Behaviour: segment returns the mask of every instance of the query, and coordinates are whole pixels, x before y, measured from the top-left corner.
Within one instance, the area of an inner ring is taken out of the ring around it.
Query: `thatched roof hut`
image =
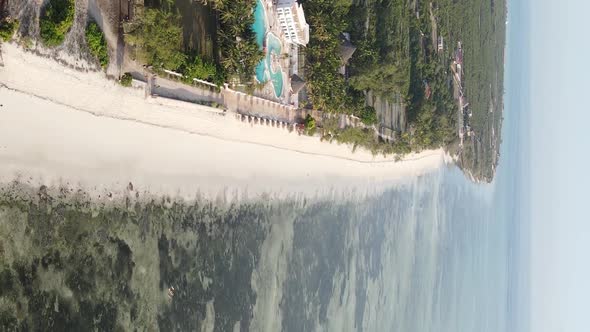
[[[296,74],[293,74],[291,77],[291,85],[292,93],[295,94],[299,93],[299,92],[305,85],[306,84],[304,80]]]
[[[343,64],[347,64],[355,52],[356,51],[356,47],[350,42],[350,38],[348,34],[342,34],[340,35],[341,45],[340,43],[339,55]]]

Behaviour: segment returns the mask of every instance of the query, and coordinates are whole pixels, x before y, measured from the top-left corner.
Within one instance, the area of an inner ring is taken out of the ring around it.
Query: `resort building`
[[[309,25],[307,24],[302,6],[295,0],[277,0],[276,8],[279,22],[282,30],[288,42],[304,46],[309,42]]]
[[[439,53],[443,51],[444,49],[444,38],[441,36],[438,37],[437,50]]]
[[[296,74],[293,74],[291,77],[291,93],[296,95],[297,94],[304,88],[306,83],[305,82],[301,77]]]
[[[341,33],[340,38],[340,42],[339,55],[341,62],[341,66],[339,71],[341,74],[346,76],[346,68],[350,59],[351,59],[357,48],[351,43],[350,38],[350,33]]]

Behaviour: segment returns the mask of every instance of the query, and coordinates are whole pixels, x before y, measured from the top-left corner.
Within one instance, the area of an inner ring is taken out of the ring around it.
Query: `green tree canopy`
[[[199,56],[195,56],[192,61],[186,63],[183,67],[181,71],[183,74],[186,82],[191,83],[194,78],[210,81],[213,80],[216,74],[216,69],[215,65],[209,62],[204,61]]]
[[[97,23],[92,21],[88,25],[85,32],[86,38],[91,54],[95,56],[99,60],[101,67],[106,68],[109,62],[108,50],[105,38],[103,33]]]
[[[40,36],[45,45],[50,46],[55,46],[59,45],[63,42],[73,23],[75,10],[74,0],[50,0],[49,2],[43,10],[40,19]]]
[[[365,91],[371,90],[377,94],[384,95],[395,92],[404,93],[407,91],[408,87],[409,77],[406,70],[403,70],[393,63],[387,64],[378,64],[364,70],[364,72],[357,75],[350,79],[350,83],[356,90]]]
[[[0,20],[0,41],[8,41],[11,39],[19,25],[19,24],[18,20],[17,20],[4,19]]]
[[[360,109],[362,110],[359,115],[359,117],[364,124],[368,126],[370,126],[377,123],[378,121],[376,112],[375,108],[374,108],[370,106],[366,106],[366,107]]]
[[[256,1],[250,0],[214,0],[212,6],[218,11],[220,20],[217,37],[219,45],[220,55],[220,64],[227,75],[237,77],[243,81],[251,81],[255,73],[255,68],[264,57],[264,53],[256,42],[255,34],[252,27],[254,22],[254,10],[256,5]]]

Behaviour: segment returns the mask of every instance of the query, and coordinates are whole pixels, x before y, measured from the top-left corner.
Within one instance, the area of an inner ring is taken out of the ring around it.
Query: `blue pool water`
[[[259,0],[255,9],[254,16],[255,20],[253,24],[252,28],[255,33],[256,37],[256,41],[260,49],[263,49],[264,45],[264,41],[266,34],[266,18],[263,5],[261,1]]]
[[[278,58],[281,54],[281,45],[280,41],[276,36],[272,34],[267,34],[267,46],[268,46],[266,58],[267,66],[269,69],[270,77],[275,91],[275,95],[279,98],[282,93],[283,87],[283,79],[282,70],[279,69],[278,71],[274,72],[271,65],[272,61],[271,54],[275,54]]]
[[[255,20],[252,27],[256,36],[256,42],[262,50],[267,44],[266,54],[265,58],[260,62],[256,68],[256,79],[261,83],[265,83],[270,79],[273,85],[276,97],[282,96],[283,84],[282,72],[279,68],[275,73],[272,69],[272,54],[280,57],[281,51],[281,45],[280,41],[277,37],[270,33],[267,34],[266,23],[266,19],[263,2],[259,0],[255,9],[254,16]]]

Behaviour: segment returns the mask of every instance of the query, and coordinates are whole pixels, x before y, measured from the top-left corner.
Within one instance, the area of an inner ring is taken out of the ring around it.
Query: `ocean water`
[[[454,167],[418,178],[376,197],[339,200],[291,200],[231,205],[202,201],[191,204],[162,201],[126,203],[116,207],[98,207],[83,199],[52,196],[41,190],[29,199],[3,191],[0,209],[2,308],[2,325],[26,328],[81,330],[96,328],[107,330],[157,327],[161,330],[190,330],[209,328],[218,331],[241,329],[273,331],[501,331],[506,321],[508,224],[493,218],[491,190],[466,182],[463,175]]]

